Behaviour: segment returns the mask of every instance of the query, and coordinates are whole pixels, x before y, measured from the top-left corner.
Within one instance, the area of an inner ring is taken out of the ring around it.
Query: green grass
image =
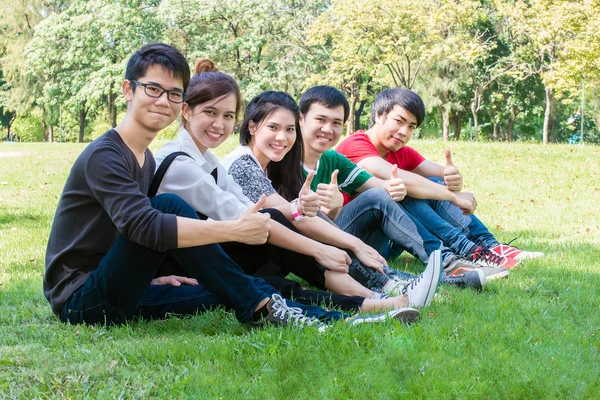
[[[376,326],[349,327],[340,323],[320,336],[313,330],[247,330],[229,314],[218,310],[193,317],[151,322],[137,322],[114,328],[63,325],[52,313],[42,291],[45,247],[56,204],[71,165],[84,146],[72,144],[0,144],[0,153],[22,153],[11,157],[0,157],[0,398],[274,398],[326,399],[465,398],[597,398],[600,387],[600,241],[600,147],[554,146],[452,142],[453,159],[465,176],[467,190],[475,191],[479,204],[477,214],[503,242],[518,236],[517,246],[545,252],[547,257],[520,265],[507,280],[491,283],[480,293],[442,286],[440,298],[424,311],[422,322],[409,327],[392,322]],[[431,160],[443,161],[443,142],[417,140],[413,145]],[[417,261],[406,265],[400,259],[392,265],[417,271],[423,268]],[[237,137],[225,144],[231,150]]]

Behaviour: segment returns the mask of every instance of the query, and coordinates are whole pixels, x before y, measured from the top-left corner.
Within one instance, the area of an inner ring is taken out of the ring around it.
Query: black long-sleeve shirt
[[[146,150],[144,164],[141,168],[134,155],[115,130],[109,130],[89,145],[76,160],[66,181],[53,222],[46,253],[46,269],[44,279],[44,293],[56,315],[64,303],[77,289],[83,285],[91,272],[95,270],[119,234],[140,245],[162,252],[177,248],[177,228],[175,215],[165,214],[153,208],[146,194],[155,169],[155,161],[150,151]]]

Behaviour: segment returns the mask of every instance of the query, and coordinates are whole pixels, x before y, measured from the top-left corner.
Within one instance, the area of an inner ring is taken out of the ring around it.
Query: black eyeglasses
[[[144,87],[145,94],[153,98],[160,98],[166,91],[168,100],[174,103],[178,104],[184,102],[185,98],[185,93],[179,90],[167,90],[157,85],[131,80],[130,82],[136,85]]]

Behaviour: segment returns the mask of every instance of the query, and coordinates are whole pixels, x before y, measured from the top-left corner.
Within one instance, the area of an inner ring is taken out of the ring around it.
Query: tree
[[[45,81],[39,102],[50,108],[56,109],[62,105],[79,116],[79,141],[83,142],[87,117],[108,104],[111,126],[116,124],[116,103],[126,61],[132,52],[146,43],[160,40],[162,36],[162,25],[152,7],[156,2],[138,2],[97,0],[85,1],[81,0],[75,2],[63,12],[49,16],[36,27],[34,36],[25,49],[27,73],[32,79],[39,79]]]
[[[588,18],[590,8],[598,8],[590,6],[588,1],[566,0],[560,1],[552,0],[515,0],[495,0],[496,7],[507,23],[513,49],[522,70],[524,74],[539,74],[544,84],[546,100],[542,136],[542,143],[547,144],[553,104],[556,94],[556,89],[563,90],[568,88],[559,86],[560,81],[557,74],[560,65],[568,62],[573,41],[582,33],[582,22]]]

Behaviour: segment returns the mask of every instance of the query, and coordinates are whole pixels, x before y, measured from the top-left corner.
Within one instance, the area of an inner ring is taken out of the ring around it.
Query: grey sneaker
[[[324,332],[327,328],[327,326],[320,322],[318,319],[306,316],[302,313],[302,309],[295,307],[289,307],[284,299],[278,294],[273,294],[267,305],[269,312],[264,321],[275,326],[290,327],[298,327],[313,326],[317,327],[319,332]]]
[[[380,292],[375,292],[374,290],[373,296],[370,298],[373,300],[380,300],[389,299],[390,297],[388,294]]]
[[[424,272],[405,286],[401,287],[395,282],[390,285],[385,291],[388,295],[394,297],[405,294],[408,296],[409,306],[414,307],[420,307],[429,305],[433,297],[441,278],[442,270],[441,254],[438,249],[431,254],[426,268]]]
[[[390,319],[395,319],[406,324],[410,324],[414,322],[420,318],[420,314],[418,310],[408,307],[393,310],[383,313],[371,315],[357,315],[347,320],[350,325],[356,325],[364,323],[380,323]]]
[[[459,287],[464,288],[471,288],[479,290],[486,284],[486,278],[482,269],[483,268],[471,269],[463,268],[450,275],[446,275],[443,282],[456,285]]]
[[[478,269],[482,270],[487,281],[506,277],[509,275],[509,271],[505,268],[485,267],[457,255],[455,255],[449,259],[444,262],[444,272],[448,275],[452,275],[456,273],[463,273],[460,271],[464,271]]]

